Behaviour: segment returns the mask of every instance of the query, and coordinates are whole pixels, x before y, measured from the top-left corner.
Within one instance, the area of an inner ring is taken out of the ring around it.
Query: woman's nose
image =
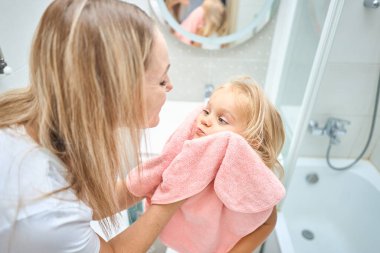
[[[166,92],[170,92],[173,88],[173,86],[171,82],[167,82],[169,83],[166,85]]]

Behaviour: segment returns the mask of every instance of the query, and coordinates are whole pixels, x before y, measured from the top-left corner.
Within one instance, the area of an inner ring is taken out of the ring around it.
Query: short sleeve
[[[85,203],[79,199],[71,188],[64,190],[69,185],[66,180],[67,170],[60,160],[47,150],[40,147],[28,136],[24,133],[23,129],[0,129],[0,159],[1,163],[0,174],[0,252],[19,253],[31,252],[52,253],[98,253],[100,248],[100,239],[90,225],[93,213],[91,208]]]
[[[11,252],[35,252],[58,253],[98,253],[100,249],[100,241],[98,236],[90,226],[91,214],[86,208],[81,208],[77,206],[62,207],[49,209],[17,221],[9,239]]]

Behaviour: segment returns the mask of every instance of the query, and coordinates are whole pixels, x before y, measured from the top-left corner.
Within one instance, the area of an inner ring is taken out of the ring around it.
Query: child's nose
[[[210,124],[211,121],[207,118],[209,117],[204,117],[201,119],[201,123],[206,126],[210,126],[211,122]]]

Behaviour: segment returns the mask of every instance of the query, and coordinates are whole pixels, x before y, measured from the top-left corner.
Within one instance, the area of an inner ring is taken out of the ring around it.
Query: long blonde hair
[[[123,176],[127,165],[139,158],[138,152],[140,144],[141,126],[145,125],[146,115],[143,100],[144,95],[142,87],[145,70],[148,64],[155,30],[153,21],[139,8],[124,2],[115,0],[55,0],[45,11],[36,30],[31,50],[29,66],[30,78],[30,86],[26,88],[7,92],[0,96],[0,128],[9,127],[13,125],[32,125],[35,130],[38,143],[60,158],[67,165],[69,187],[74,189],[78,197],[92,207],[96,216],[101,217],[109,216],[119,210],[115,187],[118,176]],[[103,225],[109,228],[110,223],[104,221]],[[111,219],[111,223],[115,225],[115,219]],[[126,131],[120,128],[125,127]]]
[[[219,89],[229,89],[236,98],[236,102],[239,109],[242,113],[242,118],[246,119],[246,128],[242,135],[254,150],[259,154],[263,161],[274,173],[280,177],[283,177],[283,168],[278,160],[282,148],[285,140],[285,135],[283,123],[280,114],[266,96],[260,86],[251,78],[247,76],[240,76],[242,77],[237,77],[216,89],[215,92]]]

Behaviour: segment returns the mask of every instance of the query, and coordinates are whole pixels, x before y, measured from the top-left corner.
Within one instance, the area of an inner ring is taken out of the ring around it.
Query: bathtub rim
[[[380,192],[380,170],[372,163],[368,160],[361,160],[351,168],[342,171],[334,170],[329,168],[337,174],[342,173],[352,173],[358,176],[368,182]],[[326,158],[304,157],[298,157],[296,164],[296,168],[300,167],[323,166],[324,168],[328,168],[327,161],[326,163]],[[335,158],[330,160],[333,165],[337,167],[342,167],[352,163],[354,159]]]

